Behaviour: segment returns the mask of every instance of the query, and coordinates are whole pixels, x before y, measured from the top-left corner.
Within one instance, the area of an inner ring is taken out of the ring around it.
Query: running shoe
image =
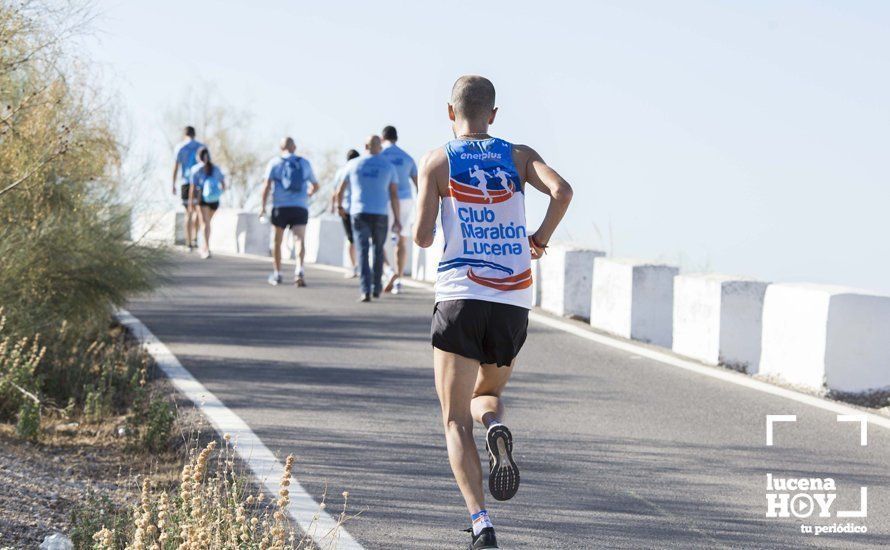
[[[499,549],[493,527],[487,527],[482,529],[478,535],[473,535],[471,544],[469,546],[469,550]],[[468,529],[465,530],[472,534],[472,528]]]
[[[211,252],[209,251],[203,251],[200,257],[203,259],[210,259],[211,257]]]
[[[393,286],[391,293],[394,295],[399,295],[401,292],[401,281],[397,280]]]
[[[371,302],[371,295],[366,293],[365,293],[360,296],[358,302],[361,302],[359,303]]]
[[[490,468],[489,479],[489,491],[493,498],[500,501],[510,500],[517,493],[520,483],[520,474],[512,456],[513,441],[511,432],[506,426],[499,424],[489,428],[486,437],[486,449],[489,454],[489,464]]]
[[[357,275],[355,270],[351,270],[353,271],[346,271],[343,276],[344,279],[351,279],[356,277]]]
[[[303,275],[299,274],[295,276],[294,284],[298,287],[305,287],[306,285],[305,280]]]
[[[273,273],[268,277],[268,283],[273,286],[276,286],[282,283],[282,278],[280,274],[276,275],[277,274]]]

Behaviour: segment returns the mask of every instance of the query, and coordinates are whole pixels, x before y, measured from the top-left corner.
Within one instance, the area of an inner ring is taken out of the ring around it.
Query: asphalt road
[[[860,447],[858,425],[837,422],[834,413],[689,372],[533,323],[506,397],[509,424],[514,436],[523,485],[513,501],[487,503],[503,548],[532,549],[619,548],[876,548],[890,546],[890,432],[878,426],[870,427],[868,447]],[[338,509],[341,491],[348,490],[351,509],[362,513],[346,527],[367,549],[466,547],[468,519],[448,466],[434,388],[428,335],[433,295],[420,288],[370,304],[359,304],[357,282],[344,280],[340,274],[307,267],[308,288],[267,286],[268,264],[249,259],[215,258],[208,261],[177,252],[170,284],[157,293],[133,301],[126,307],[159,337],[198,380],[245,420],[270,449],[297,455],[296,478],[313,495],[328,491],[329,511]],[[766,518],[766,473],[782,477],[832,477],[838,486],[834,511],[859,509],[859,486],[868,486],[868,518]],[[867,534],[803,535],[800,526],[849,523],[867,527]],[[765,447],[766,414],[797,414],[799,422],[776,427],[776,446]]]

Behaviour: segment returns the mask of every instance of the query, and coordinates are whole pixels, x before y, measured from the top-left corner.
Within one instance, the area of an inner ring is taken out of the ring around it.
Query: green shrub
[[[100,495],[90,492],[85,500],[70,513],[70,523],[71,527],[68,534],[75,548],[80,549],[89,549],[95,546],[93,535],[105,527],[114,532],[112,539],[114,548],[125,548],[127,539],[133,531],[130,527],[131,519],[128,514],[119,509],[111,499],[104,495]]]
[[[36,440],[40,431],[40,409],[39,404],[29,400],[23,403],[18,413],[18,420],[16,426],[16,431],[19,436],[26,439]]]

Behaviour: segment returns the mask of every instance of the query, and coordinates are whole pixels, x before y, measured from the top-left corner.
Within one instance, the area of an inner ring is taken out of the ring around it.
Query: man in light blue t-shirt
[[[346,173],[337,190],[337,202],[340,206],[341,215],[345,213],[342,203],[348,185],[350,194],[350,209],[354,238],[358,250],[361,282],[361,302],[370,302],[372,296],[378,299],[382,291],[383,250],[386,240],[388,220],[387,212],[391,209],[395,220],[392,227],[393,232],[398,234],[401,230],[398,194],[398,180],[394,167],[380,155],[382,148],[379,136],[374,135],[369,137],[365,145],[366,153],[348,162]],[[370,248],[373,244],[374,250],[373,273],[369,262]]]
[[[385,286],[384,291],[390,291],[394,294],[398,294],[402,291],[400,279],[404,272],[407,258],[407,253],[412,230],[414,210],[414,198],[417,186],[417,167],[412,157],[397,145],[398,137],[397,130],[392,126],[387,126],[382,130],[383,147],[381,155],[392,164],[396,172],[398,180],[398,195],[401,217],[400,221],[401,229],[396,242],[395,259],[394,265],[395,269],[392,276]]]
[[[306,286],[303,265],[305,250],[304,242],[306,225],[308,221],[308,209],[309,199],[318,189],[318,183],[309,161],[295,154],[296,146],[292,137],[285,137],[281,143],[281,155],[270,161],[267,167],[262,198],[260,218],[265,217],[267,200],[271,192],[272,198],[272,211],[271,222],[275,229],[273,256],[273,272],[267,281],[273,286],[281,283],[281,245],[285,229],[290,228],[294,236],[297,255],[294,284],[300,287]]]
[[[172,183],[172,193],[176,195],[177,181],[180,186],[180,198],[186,210],[184,222],[184,238],[190,251],[197,246],[198,213],[199,215],[197,201],[192,202],[189,197],[190,185],[190,176],[192,169],[198,162],[197,156],[198,150],[202,148],[203,144],[195,139],[195,128],[188,125],[185,129],[185,140],[178,145],[173,153],[175,159]]]

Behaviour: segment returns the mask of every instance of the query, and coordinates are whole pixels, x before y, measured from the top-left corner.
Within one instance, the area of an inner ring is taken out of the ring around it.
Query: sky
[[[452,83],[460,74],[477,73],[489,77],[497,87],[499,113],[491,134],[534,147],[575,189],[575,199],[555,238],[619,255],[678,263],[684,271],[713,271],[777,281],[842,284],[890,294],[890,69],[890,2],[869,1],[538,1],[434,2],[172,1],[134,2],[98,0],[94,35],[83,42],[83,53],[96,62],[103,87],[118,97],[135,153],[152,158],[157,189],[168,187],[174,141],[164,116],[193,87],[211,84],[226,102],[254,115],[252,138],[272,157],[279,137],[293,134],[301,149],[346,151],[389,123],[398,127],[402,147],[416,157],[452,138],[446,107]],[[547,199],[530,194],[528,205],[530,229],[542,218]],[[164,207],[174,207],[173,196],[157,194]]]

